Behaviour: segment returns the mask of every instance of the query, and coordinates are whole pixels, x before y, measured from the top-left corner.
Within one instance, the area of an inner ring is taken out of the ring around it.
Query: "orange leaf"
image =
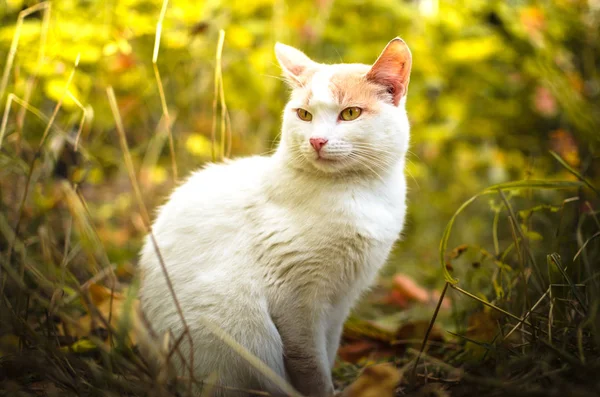
[[[430,294],[426,289],[418,285],[413,279],[408,276],[401,274],[397,274],[393,279],[393,283],[394,289],[403,295],[407,300],[411,300],[419,302],[424,303],[428,302]]]
[[[399,371],[389,363],[384,363],[370,366],[365,368],[357,380],[355,381],[341,393],[341,397],[393,397],[395,394],[395,389],[401,378]]]

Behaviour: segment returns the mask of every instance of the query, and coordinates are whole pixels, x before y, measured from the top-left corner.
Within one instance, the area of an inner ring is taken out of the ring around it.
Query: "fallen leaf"
[[[383,302],[387,304],[393,305],[403,309],[408,307],[410,303],[408,298],[400,291],[393,289],[389,293],[388,295],[384,297]]]
[[[420,345],[426,334],[429,325],[429,321],[423,320],[421,321],[415,321],[402,325],[397,331],[394,343],[398,345],[400,341],[407,341],[414,340],[419,342],[414,345]],[[430,341],[444,341],[443,332],[435,323],[430,332],[428,339]]]
[[[338,352],[338,356],[344,361],[352,363],[356,363],[362,359],[370,355],[373,351],[377,350],[379,345],[377,342],[370,340],[359,340],[347,343],[346,343],[339,347]]]
[[[402,274],[396,274],[393,279],[393,290],[383,299],[384,303],[391,304],[403,308],[407,308],[412,302],[437,304],[440,298],[440,292],[436,290],[430,291],[425,288],[418,285],[413,279],[406,275]],[[446,296],[442,303],[442,308],[447,309],[450,307],[450,301]]]
[[[364,368],[360,376],[349,386],[341,393],[341,397],[393,397],[395,394],[395,389],[401,378],[400,374],[397,368],[388,363],[374,365]]]
[[[345,322],[344,327],[343,334],[345,338],[358,339],[368,338],[374,340],[389,343],[394,339],[394,333],[379,327],[371,322],[359,319],[351,315]]]
[[[96,306],[101,305],[105,300],[110,300],[111,294],[113,295],[113,301],[116,300],[123,299],[122,295],[116,292],[112,291],[108,288],[96,283],[93,283],[89,285],[88,289],[92,303]]]
[[[402,294],[406,299],[423,303],[429,301],[429,292],[424,288],[418,285],[413,279],[406,275],[402,274],[396,274],[393,279],[393,285],[394,289]]]

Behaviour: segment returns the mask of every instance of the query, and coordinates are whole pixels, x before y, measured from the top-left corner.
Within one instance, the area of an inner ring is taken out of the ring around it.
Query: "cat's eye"
[[[350,121],[354,120],[358,118],[362,112],[362,109],[358,107],[351,107],[344,109],[340,114],[340,119],[346,121]]]
[[[306,121],[308,122],[312,120],[312,114],[306,110],[304,109],[299,108],[296,112],[298,116],[301,120]]]

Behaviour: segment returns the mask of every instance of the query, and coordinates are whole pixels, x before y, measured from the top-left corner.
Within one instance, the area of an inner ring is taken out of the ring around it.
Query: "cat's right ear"
[[[371,69],[366,75],[367,79],[384,86],[391,95],[394,106],[398,106],[400,99],[406,95],[410,78],[412,60],[412,56],[408,47],[404,41],[397,37],[389,42]]]
[[[308,71],[315,68],[317,64],[302,52],[293,47],[277,42],[275,45],[275,51],[276,57],[282,69],[284,75],[293,87],[298,87],[303,85],[303,76]]]

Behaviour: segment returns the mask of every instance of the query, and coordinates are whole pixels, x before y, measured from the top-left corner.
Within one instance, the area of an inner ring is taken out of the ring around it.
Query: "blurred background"
[[[2,128],[0,138],[0,248],[7,267],[13,266],[29,286],[53,302],[80,294],[75,287],[112,265],[121,290],[136,278],[136,259],[146,229],[129,180],[106,87],[113,88],[143,199],[150,211],[164,202],[171,189],[191,172],[210,160],[271,152],[276,146],[287,92],[272,50],[276,40],[295,46],[315,60],[326,63],[372,63],[390,39],[400,35],[414,54],[407,104],[412,140],[407,171],[410,192],[407,227],[375,291],[358,307],[351,333],[395,332],[407,324],[418,324],[408,331],[408,339],[422,339],[445,281],[443,266],[460,280],[460,285],[478,297],[521,316],[561,272],[546,265],[548,253],[560,253],[575,284],[596,275],[600,246],[595,238],[582,247],[600,228],[596,215],[598,211],[600,120],[600,0],[383,0],[372,2],[357,0],[236,1],[74,0],[50,1],[0,0],[0,52]],[[442,328],[491,342],[495,331],[480,325],[498,322],[489,312],[481,317],[482,303],[453,290],[447,294],[439,320]],[[442,263],[439,248],[444,229],[462,203],[489,186],[516,180],[545,180],[580,181],[581,187],[568,190],[514,190],[480,197],[456,218]],[[373,346],[355,346],[346,358],[363,357]],[[510,291],[533,273],[531,290]],[[18,294],[7,276],[3,275],[10,300]],[[445,341],[450,335],[439,330],[437,338]],[[37,6],[22,19],[20,11]],[[21,300],[13,314],[25,309]],[[52,295],[59,285],[62,298]]]

